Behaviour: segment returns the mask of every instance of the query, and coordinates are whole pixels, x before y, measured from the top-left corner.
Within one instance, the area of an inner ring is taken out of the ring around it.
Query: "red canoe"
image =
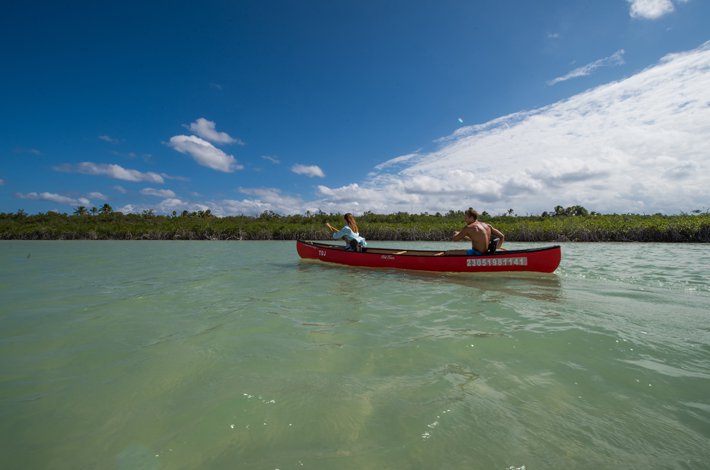
[[[314,259],[332,263],[363,267],[404,269],[445,272],[499,272],[512,271],[553,272],[559,265],[561,258],[561,250],[559,245],[539,248],[516,250],[503,250],[491,255],[479,256],[467,256],[464,250],[449,250],[445,251],[427,250],[413,250],[374,248],[369,248],[364,252],[345,251],[345,246],[311,241],[297,240],[297,250],[300,257],[306,259]]]

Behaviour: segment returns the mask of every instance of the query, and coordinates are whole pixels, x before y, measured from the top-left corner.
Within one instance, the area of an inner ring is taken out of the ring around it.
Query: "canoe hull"
[[[534,249],[501,251],[491,255],[481,256],[468,256],[458,251],[406,250],[371,248],[362,253],[345,251],[343,246],[317,242],[298,240],[297,251],[301,258],[351,266],[378,268],[400,269],[443,272],[543,272],[550,273],[556,271],[561,259],[561,249],[559,245]]]

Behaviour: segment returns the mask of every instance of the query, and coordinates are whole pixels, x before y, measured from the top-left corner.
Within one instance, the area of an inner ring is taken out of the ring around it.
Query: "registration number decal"
[[[507,258],[486,258],[482,259],[478,258],[467,258],[466,263],[467,267],[480,267],[503,266],[527,266],[528,257],[509,257]]]

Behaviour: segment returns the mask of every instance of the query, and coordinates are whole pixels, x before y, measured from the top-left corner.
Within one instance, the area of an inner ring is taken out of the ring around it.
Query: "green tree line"
[[[331,238],[324,222],[340,226],[343,222],[342,214],[308,213],[301,215],[281,215],[268,211],[258,216],[240,216],[216,217],[209,211],[174,213],[170,215],[157,215],[150,211],[139,214],[125,214],[113,211],[106,203],[101,209],[78,207],[73,214],[50,212],[30,215],[21,210],[16,213],[0,213],[0,239],[47,240],[57,239],[124,240],[146,239],[151,240],[269,240],[324,239]],[[483,211],[481,220],[492,224],[504,233],[509,241],[542,242],[569,241],[710,242],[710,213],[697,211],[691,214],[672,215],[602,214],[591,212],[580,206],[567,207],[557,206],[554,210],[535,216],[519,216],[511,209],[505,214],[493,216]],[[361,234],[369,240],[449,241],[454,230],[459,230],[464,224],[464,211],[450,211],[446,213],[427,213],[415,214],[403,213],[379,214],[368,212],[357,218]]]

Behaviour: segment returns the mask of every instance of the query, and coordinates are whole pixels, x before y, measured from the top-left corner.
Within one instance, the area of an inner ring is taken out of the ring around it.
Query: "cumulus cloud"
[[[90,200],[84,197],[74,198],[57,194],[56,193],[44,192],[39,193],[35,192],[25,193],[17,193],[16,196],[21,199],[34,200],[40,200],[53,202],[65,205],[76,206],[80,205],[85,206],[90,205]]]
[[[232,143],[244,144],[241,141],[232,137],[228,134],[224,132],[218,132],[216,129],[216,123],[204,118],[198,118],[195,122],[191,123],[188,128],[197,135],[206,140],[215,144],[234,144]]]
[[[175,198],[176,195],[173,191],[166,189],[143,188],[140,192],[141,194],[151,196],[166,198]]]
[[[215,170],[229,173],[234,171],[244,169],[243,165],[237,163],[234,157],[225,153],[207,141],[195,136],[178,135],[171,138],[169,144],[172,148],[181,153],[190,155],[198,164]]]
[[[655,65],[628,78],[603,85],[542,108],[516,113],[473,126],[464,127],[439,142],[435,150],[387,160],[364,181],[339,187],[318,186],[316,200],[307,203],[327,211],[434,212],[473,206],[492,213],[501,213],[512,207],[519,213],[539,213],[556,207],[578,204],[602,212],[676,213],[706,207],[707,177],[710,170],[710,48],[709,42],[694,50],[666,56]]]
[[[296,174],[303,175],[310,177],[320,177],[322,178],[326,176],[319,166],[315,165],[308,165],[296,164],[292,166],[291,171]]]
[[[618,65],[622,65],[625,63],[623,58],[624,50],[622,49],[617,51],[609,57],[602,58],[581,67],[579,67],[564,75],[553,79],[547,82],[550,86],[570,79],[577,78],[589,75],[599,68],[604,67]]]
[[[100,175],[122,180],[136,182],[149,182],[162,184],[164,180],[162,176],[156,173],[150,172],[146,173],[131,169],[127,169],[115,164],[100,164],[89,162],[82,162],[75,165],[67,164],[56,166],[53,168],[58,171],[79,173],[93,175]]]
[[[638,18],[655,20],[674,11],[674,5],[671,0],[627,0],[630,5],[629,13],[632,18]],[[688,0],[681,0],[683,3]]]

